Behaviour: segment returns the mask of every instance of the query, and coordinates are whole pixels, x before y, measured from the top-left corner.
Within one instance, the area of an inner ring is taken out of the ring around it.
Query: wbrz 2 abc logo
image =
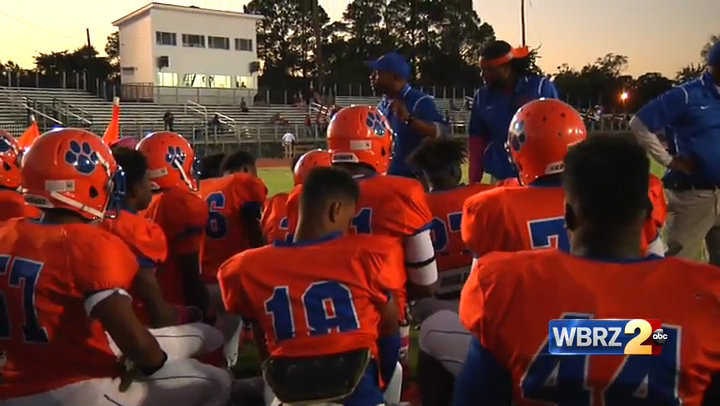
[[[594,355],[598,354],[613,355],[659,355],[662,351],[662,346],[668,339],[668,334],[663,331],[660,320],[652,319],[632,319],[628,320],[612,319],[556,319],[549,322],[548,348],[550,353],[561,355],[576,355],[581,354]]]

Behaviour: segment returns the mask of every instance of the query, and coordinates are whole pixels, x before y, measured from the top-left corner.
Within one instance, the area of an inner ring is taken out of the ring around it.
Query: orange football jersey
[[[262,222],[263,232],[268,242],[279,240],[286,241],[289,233],[288,227],[287,210],[287,205],[288,193],[278,193],[268,200],[265,205],[262,217]]]
[[[25,202],[22,194],[13,190],[5,189],[0,189],[0,221],[4,221],[9,219],[18,217],[31,218],[41,218],[42,212],[36,206],[29,205]]]
[[[495,187],[467,199],[464,204],[461,231],[462,238],[469,250],[477,257],[492,251],[515,251],[548,248],[557,248],[569,252],[569,239],[565,228],[564,211],[564,191],[560,186]],[[653,187],[652,177],[648,194],[654,205],[653,216],[645,222],[642,244],[644,250],[656,238],[667,211],[665,204],[655,204],[657,191],[657,186]],[[663,219],[658,227],[656,217]],[[664,194],[660,198],[664,203]]]
[[[408,178],[386,175],[372,175],[357,178],[360,191],[360,195],[357,205],[357,212],[352,222],[351,233],[382,235],[396,238],[397,245],[402,246],[403,242],[401,238],[413,235],[430,227],[432,218],[423,186],[416,180]],[[299,198],[302,184],[293,188],[289,196],[287,205],[289,224],[289,228],[293,233],[297,224]],[[404,288],[394,292],[401,312],[405,312],[406,293]]]
[[[102,221],[101,227],[121,238],[131,249],[136,256],[141,267],[154,268],[160,263],[166,260],[168,248],[165,236],[159,225],[145,217],[138,215],[126,210],[120,210],[115,218],[107,218]]]
[[[387,291],[401,290],[405,283],[404,273],[400,271],[403,260],[402,250],[387,237],[356,235],[342,237],[337,233],[316,241],[307,241],[295,244],[280,241],[260,248],[248,250],[233,257],[221,266],[218,277],[225,305],[230,312],[242,315],[244,319],[255,320],[262,326],[270,355],[275,356],[304,357],[334,354],[368,347],[377,355],[376,340],[378,336],[377,328],[380,317],[377,305],[388,301]]]
[[[624,263],[589,260],[553,250],[495,253],[479,259],[462,292],[459,311],[461,321],[512,377],[513,404],[525,405],[548,404],[667,404],[699,405],[712,375],[720,373],[720,300],[720,272],[712,266],[671,258],[651,258]],[[548,348],[548,320],[561,318],[628,319],[659,319],[668,338],[660,355],[590,355],[559,356],[550,354]]]
[[[360,234],[371,234],[398,237],[410,236],[430,227],[432,216],[422,184],[416,180],[408,178],[386,175],[372,175],[357,178],[360,190],[360,196],[357,205],[357,213],[352,223],[352,232]],[[297,224],[299,198],[301,190],[301,185],[293,188],[289,195],[287,204],[289,224],[289,229],[293,232]]]
[[[466,248],[461,237],[461,232],[462,209],[464,201],[471,196],[492,188],[492,185],[476,183],[469,185],[464,185],[450,190],[427,192],[427,201],[433,217],[431,230],[438,268],[438,272],[441,272],[470,265],[472,261],[472,255]]]
[[[164,296],[167,302],[176,305],[185,305],[183,279],[177,264],[177,256],[199,252],[202,259],[202,252],[208,215],[207,206],[201,198],[189,190],[177,187],[165,190],[161,193],[155,194],[148,208],[141,214],[158,224],[163,231],[167,240],[168,248],[168,257],[166,261],[159,264],[157,271],[158,281],[162,287]]]
[[[565,227],[564,214],[564,193],[562,187],[520,187],[504,187],[500,186],[477,194],[466,199],[463,208],[461,234],[467,248],[477,257],[492,251],[515,251],[553,247],[558,247],[567,251],[569,247],[569,241]]]
[[[79,381],[102,377],[111,377],[117,374],[117,359],[109,347],[106,334],[99,322],[90,318],[85,309],[87,294],[110,289],[128,289],[137,270],[137,261],[125,244],[117,237],[96,226],[85,224],[53,225],[41,224],[25,219],[12,219],[0,225],[0,304],[0,355],[0,399],[37,394]]]
[[[249,239],[242,220],[242,214],[244,210],[255,209],[259,211],[266,198],[267,189],[262,180],[255,176],[245,173],[237,173],[223,177],[207,179],[200,181],[200,196],[207,203],[208,217],[202,263],[203,280],[207,283],[213,283],[217,281],[217,271],[220,265],[233,255],[249,248]]]
[[[667,216],[667,203],[664,191],[664,187],[661,179],[651,174],[650,176],[649,191],[649,197],[653,207],[651,218],[645,222],[644,231],[644,243],[646,244],[652,242],[658,235],[660,229],[664,226]]]

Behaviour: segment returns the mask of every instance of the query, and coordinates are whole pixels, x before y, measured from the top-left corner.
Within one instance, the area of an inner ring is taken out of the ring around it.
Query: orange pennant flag
[[[120,137],[120,128],[119,118],[120,114],[119,97],[115,97],[113,101],[112,112],[112,117],[110,122],[103,136],[103,140],[106,145],[110,146],[117,141]]]
[[[31,146],[32,144],[40,135],[39,129],[36,121],[34,115],[31,115],[31,124],[21,136],[18,140],[19,147],[22,149],[25,149]]]

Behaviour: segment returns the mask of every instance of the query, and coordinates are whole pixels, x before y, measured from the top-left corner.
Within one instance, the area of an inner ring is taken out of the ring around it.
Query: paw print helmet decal
[[[190,190],[197,190],[197,179],[199,175],[199,165],[193,150],[187,140],[178,133],[163,131],[150,133],[140,141],[136,148],[147,156],[153,190],[160,190],[180,186],[186,187]]]
[[[514,115],[509,126],[506,146],[510,160],[516,167],[521,184],[527,185],[540,177],[560,173],[564,170],[564,158],[569,148],[585,139],[586,135],[586,129],[581,115],[569,105],[559,100],[551,99],[538,99],[530,102],[522,106]]]
[[[384,115],[374,107],[366,106],[352,106],[341,109],[330,122],[327,132],[328,142],[328,149],[331,155],[332,163],[358,163],[371,166],[379,173],[383,174],[388,170],[391,154],[393,133]]]
[[[10,189],[18,189],[21,183],[20,162],[20,149],[16,139],[11,134],[4,130],[0,130],[0,186]]]
[[[123,197],[119,195],[123,189],[122,172],[116,163],[109,149],[99,136],[82,129],[66,128],[47,132],[38,138],[22,158],[22,186],[25,190],[25,200],[30,204],[43,208],[61,208],[71,210],[90,220],[104,218],[107,208]]]

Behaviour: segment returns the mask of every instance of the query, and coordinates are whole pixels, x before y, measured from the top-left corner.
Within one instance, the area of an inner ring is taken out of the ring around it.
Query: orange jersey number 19
[[[350,289],[342,283],[331,281],[324,281],[311,284],[301,296],[306,317],[305,323],[309,328],[309,335],[321,335],[333,332],[345,332],[357,330],[360,328],[356,310],[354,306]],[[271,314],[276,337],[278,341],[294,338],[296,322],[293,318],[290,302],[289,286],[279,286],[274,289],[272,296],[265,301],[265,309],[267,313]]]
[[[7,277],[7,289],[0,290],[0,339],[10,339],[11,325],[9,308],[23,309],[23,317],[14,314],[15,324],[20,328],[20,322],[24,323],[21,329],[24,340],[29,343],[48,343],[48,337],[47,332],[39,323],[35,306],[35,290],[38,278],[45,264],[24,258],[14,258],[4,254],[0,259],[0,277]]]

